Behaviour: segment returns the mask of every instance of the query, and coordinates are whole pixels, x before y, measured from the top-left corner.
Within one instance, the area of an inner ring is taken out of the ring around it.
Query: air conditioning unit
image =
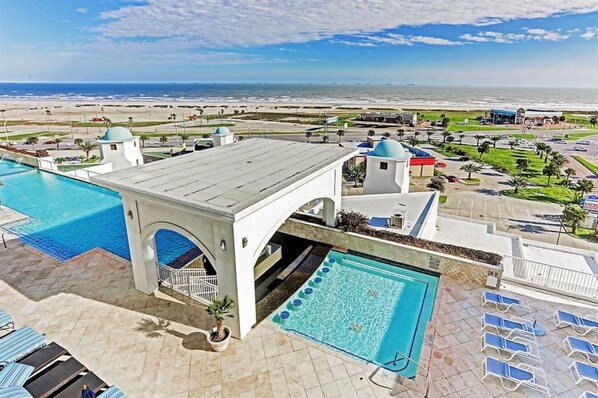
[[[404,214],[398,213],[397,214],[393,214],[390,219],[390,226],[396,228],[403,229],[404,227],[405,221]]]

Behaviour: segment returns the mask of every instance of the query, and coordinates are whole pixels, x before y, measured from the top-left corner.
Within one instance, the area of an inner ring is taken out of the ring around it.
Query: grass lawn
[[[564,140],[571,141],[580,139],[598,134],[598,132],[580,132],[582,133],[577,133],[565,134],[568,136],[564,137]]]
[[[512,133],[507,136],[514,138],[529,139],[536,139],[536,135],[531,133],[519,134],[514,134]]]
[[[585,127],[589,129],[594,129],[598,130],[598,125],[594,126],[590,125],[589,120],[590,120],[590,116],[588,113],[587,117],[580,116],[576,116],[572,114],[567,113],[563,113],[566,118],[566,122],[569,123],[573,123],[584,126]]]
[[[455,124],[451,122],[447,130],[451,132],[461,131],[465,132],[478,131],[508,131],[512,130],[504,127],[498,127],[494,126],[482,125],[476,123],[472,124],[462,125]]]
[[[71,134],[67,132],[51,132],[43,131],[41,132],[34,132],[15,135],[9,135],[8,137],[9,141],[22,140],[27,138],[31,136],[37,136],[42,142],[41,138],[45,137],[47,141],[48,140],[52,140],[55,135],[64,136]],[[0,142],[5,141],[5,137],[1,137],[3,138]]]
[[[551,186],[547,188],[547,177],[541,174],[547,163],[532,151],[528,151],[519,149],[491,148],[490,153],[484,155],[482,161],[489,165],[503,169],[510,175],[519,175],[519,170],[516,165],[516,160],[522,158],[528,160],[529,168],[523,174],[534,187],[524,188],[520,188],[516,196],[511,189],[502,192],[506,195],[524,199],[564,204],[571,202],[574,197],[574,191],[567,187],[563,186],[565,178],[551,178]],[[447,156],[459,156],[454,151],[460,149],[464,151],[471,159],[479,161],[479,155],[477,152],[477,147],[472,145],[458,145],[452,144],[451,149],[436,147],[435,150]]]
[[[447,195],[440,195],[439,198],[439,204],[443,204],[446,203],[447,199]]]
[[[598,237],[594,232],[594,230],[588,229],[586,228],[578,227],[575,234],[573,235],[579,238],[593,242],[598,242]],[[570,227],[566,227],[567,231],[571,234],[571,229]]]
[[[175,122],[171,121],[151,121],[135,122],[135,121],[131,124],[131,128],[140,127],[149,127],[157,125],[170,124]],[[103,129],[107,129],[103,122],[98,123],[88,122],[74,122],[72,127],[99,127]],[[113,127],[120,126],[124,127],[129,128],[129,122],[114,122],[110,125]]]
[[[590,171],[596,175],[598,175],[598,166],[588,161],[588,160],[581,156],[577,155],[573,155],[572,157],[580,163],[586,168]]]

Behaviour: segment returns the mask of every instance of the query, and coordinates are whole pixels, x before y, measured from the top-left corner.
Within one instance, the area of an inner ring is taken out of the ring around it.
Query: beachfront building
[[[493,124],[528,124],[535,125],[554,124],[559,123],[559,118],[562,117],[562,112],[557,111],[528,109],[520,108],[516,110],[496,109],[494,108],[490,110],[489,119]]]
[[[303,205],[316,199],[322,200],[322,222],[333,227],[341,202],[342,166],[357,151],[335,146],[319,146],[296,142],[260,139],[250,139],[148,164],[135,168],[92,178],[95,183],[118,192],[122,198],[135,285],[139,291],[151,295],[158,289],[159,277],[154,235],[160,229],[172,230],[184,236],[196,245],[216,271],[218,281],[210,286],[219,296],[228,295],[237,303],[233,319],[229,322],[234,337],[243,338],[256,322],[255,266],[273,235],[289,216]]]
[[[364,188],[364,194],[405,193],[409,192],[409,162],[411,155],[399,142],[386,138],[382,138],[372,151],[368,152],[366,156],[366,176],[363,184]]]
[[[106,164],[111,164],[113,170],[119,170],[140,165],[144,163],[138,136],[133,136],[128,129],[118,126],[109,128],[105,133],[98,141],[100,151],[101,163]]]
[[[362,122],[377,123],[400,124],[412,125],[417,123],[417,115],[415,114],[405,112],[395,113],[390,113],[371,112],[367,113],[360,114],[356,117],[356,121]]]

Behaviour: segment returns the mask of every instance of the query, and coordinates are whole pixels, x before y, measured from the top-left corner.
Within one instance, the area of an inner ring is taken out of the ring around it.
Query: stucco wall
[[[434,235],[436,231],[436,227],[438,212],[439,194],[437,191],[430,199],[429,208],[425,214],[425,218],[423,221],[417,236],[419,238],[425,239],[432,240]]]
[[[22,164],[26,164],[34,167],[38,167],[38,161],[36,157],[31,156],[19,153],[12,152],[4,149],[0,149],[0,158],[5,155],[6,155],[5,159],[8,159],[12,161],[16,161],[17,159],[21,159]]]
[[[353,233],[345,233],[336,229],[289,218],[278,230],[281,232],[329,244],[342,249],[348,249],[374,256],[441,273],[444,277],[459,281],[485,286],[488,273],[493,271],[500,281],[502,277],[502,266],[495,266],[417,248]]]

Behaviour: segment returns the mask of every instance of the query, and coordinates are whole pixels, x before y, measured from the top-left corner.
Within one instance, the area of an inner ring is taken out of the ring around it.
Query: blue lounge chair
[[[19,386],[15,386],[17,387],[12,387],[4,388],[0,389],[0,398],[33,398],[31,394],[24,388]]]
[[[485,331],[482,337],[482,353],[488,348],[492,348],[496,350],[500,358],[507,361],[512,359],[516,356],[533,359],[539,362],[539,356],[531,351],[533,345],[535,347],[535,342],[516,336],[511,339],[506,339],[499,335]],[[502,356],[504,352],[506,355]]]
[[[9,329],[15,328],[14,327],[14,322],[12,317],[7,313],[1,309],[0,310],[0,330]]]
[[[4,336],[0,340],[0,365],[16,361],[24,357],[30,353],[42,347],[46,344],[44,335],[27,326],[26,326]]]
[[[483,301],[483,306],[486,306],[486,304],[491,303],[495,305],[497,310],[504,313],[505,312],[512,308],[518,308],[524,310],[529,313],[531,313],[531,308],[527,305],[524,304],[522,300],[501,295],[502,294],[486,291],[482,297]]]
[[[587,340],[580,338],[572,336],[568,336],[562,341],[569,356],[576,352],[578,352],[586,356],[590,362],[598,363],[598,344],[594,344]]]
[[[590,392],[585,391],[587,392],[582,393],[579,398],[598,398],[598,395]]]
[[[482,380],[484,380],[490,375],[494,376],[500,379],[503,387],[508,391],[512,392],[522,387],[527,387],[539,392],[549,395],[549,391],[545,382],[545,374],[541,369],[525,364],[521,364],[514,366],[507,363],[491,357],[487,357],[482,364],[483,370]],[[543,384],[540,384],[541,379],[543,380]],[[508,381],[510,385],[506,384]]]
[[[569,367],[577,386],[581,381],[585,380],[589,381],[593,383],[598,387],[598,367],[581,362],[577,361],[573,363]]]
[[[488,313],[484,313],[482,320],[482,331],[488,328],[492,328],[498,332],[503,331],[509,331],[508,337],[515,333],[522,333],[535,336],[533,324],[527,320],[515,317],[508,319]]]
[[[113,385],[103,392],[98,395],[99,398],[126,398],[125,394],[117,387]]]
[[[20,364],[14,363],[8,363],[0,372],[0,389],[6,388],[8,387],[23,386],[29,377],[34,371],[34,367],[27,365]]]
[[[557,328],[571,326],[577,335],[584,336],[591,332],[598,332],[598,319],[589,315],[582,317],[576,315],[572,313],[560,310],[557,310],[554,315],[555,320]],[[578,328],[582,330],[578,332]]]

